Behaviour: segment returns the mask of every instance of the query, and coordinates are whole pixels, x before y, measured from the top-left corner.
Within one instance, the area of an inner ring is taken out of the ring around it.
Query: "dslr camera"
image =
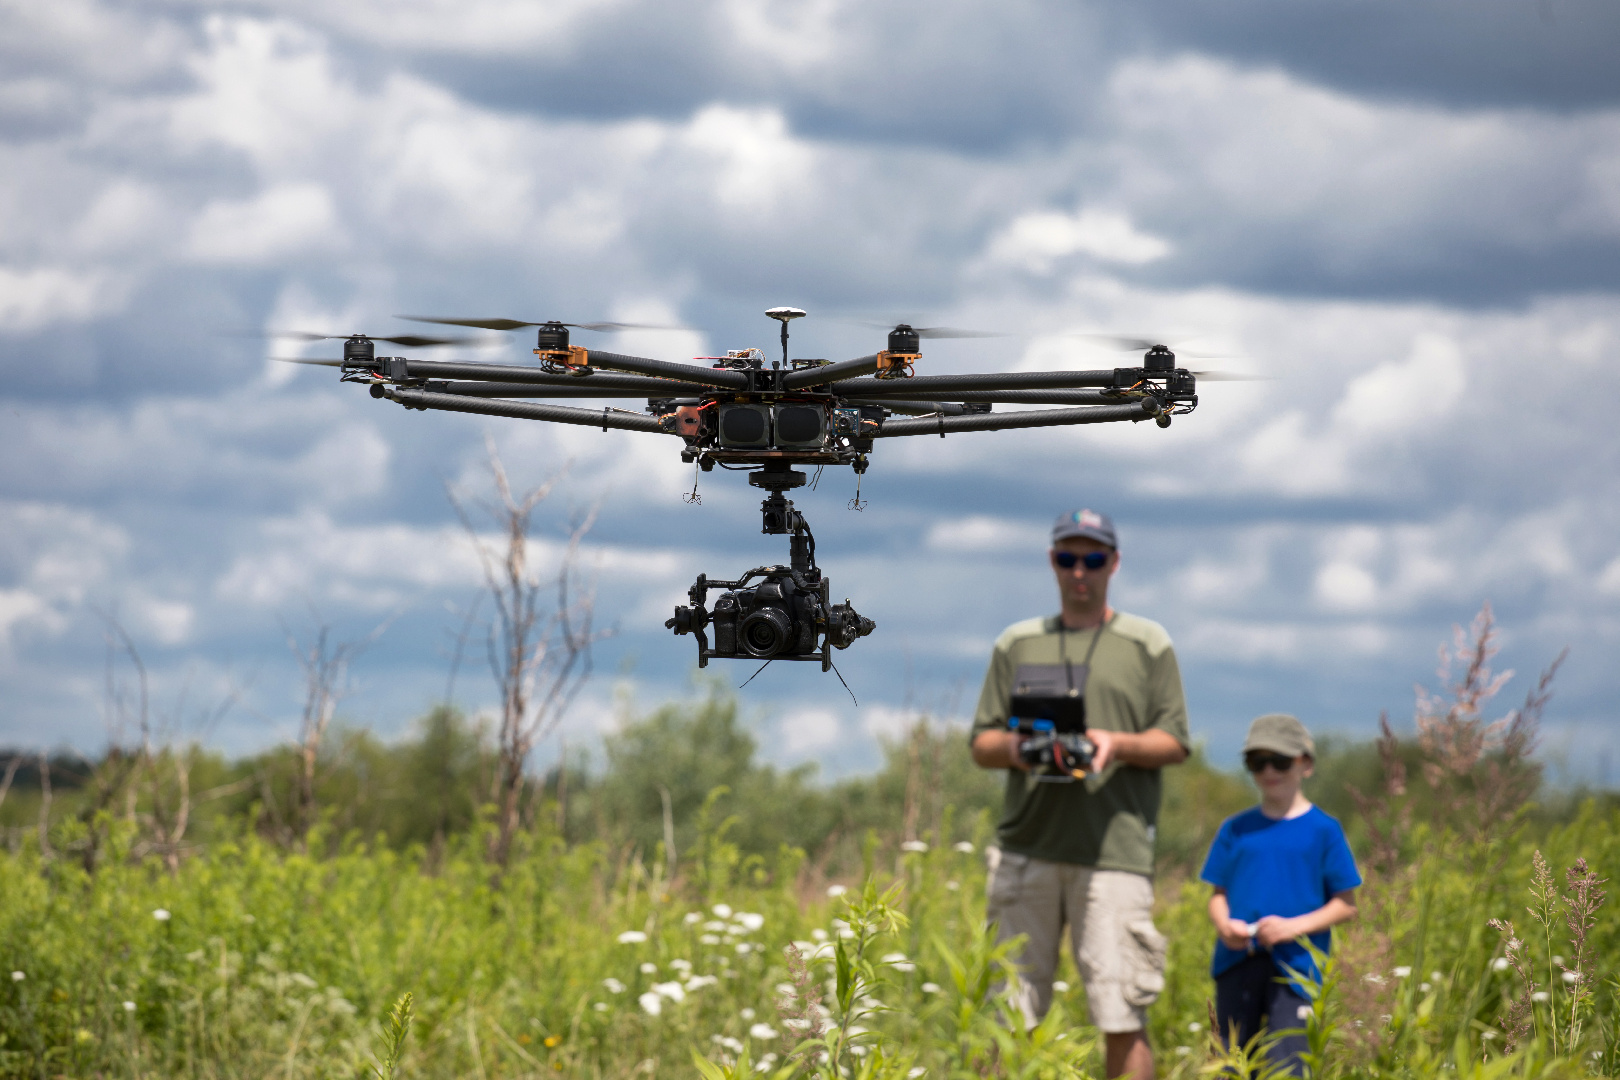
[[[815,542],[806,520],[781,493],[786,489],[804,484],[804,473],[768,467],[750,475],[750,483],[772,492],[761,505],[763,534],[790,535],[790,564],[757,567],[736,580],[716,580],[700,574],[688,593],[690,606],[679,605],[665,625],[677,635],[693,634],[698,641],[700,669],[712,658],[820,661],[824,672],[832,668],[832,649],[844,649],[875,630],[875,622],[858,614],[848,600],[836,605],[831,602],[829,581],[815,564]],[[706,604],[709,589],[725,589],[710,609]],[[707,632],[712,629],[714,637],[712,648]]]
[[[666,626],[678,635],[693,634],[698,638],[700,668],[711,658],[750,658],[766,660],[822,661],[823,671],[831,668],[831,649],[844,649],[876,628],[873,620],[860,616],[847,600],[839,605],[830,602],[830,581],[817,573],[813,581],[792,566],[755,567],[736,581],[712,580],[701,574],[689,591],[690,606],[678,606]],[[705,603],[709,589],[725,589],[709,609]],[[713,631],[712,648],[706,631]]]
[[[1087,735],[1083,668],[1079,686],[1075,686],[1074,671],[1067,665],[1021,665],[1015,675],[1008,729],[1019,734],[1018,754],[1037,782],[1071,783],[1090,773],[1096,748]]]

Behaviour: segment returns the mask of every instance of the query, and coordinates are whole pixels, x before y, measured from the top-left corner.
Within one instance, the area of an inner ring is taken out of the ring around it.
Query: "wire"
[[[845,689],[851,694],[852,700],[859,707],[858,700],[837,668],[835,662],[833,664],[829,656],[828,662],[834,672],[839,678]]]
[[[809,490],[815,491],[825,467],[824,465],[818,465],[812,478],[809,484]]]
[[[769,659],[758,669],[742,684],[740,684],[738,688],[739,690],[745,687],[761,672],[775,659],[773,658]],[[847,684],[846,687],[847,690]]]

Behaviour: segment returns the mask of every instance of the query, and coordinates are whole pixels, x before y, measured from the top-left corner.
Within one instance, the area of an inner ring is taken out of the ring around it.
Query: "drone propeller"
[[[973,330],[942,326],[934,327],[916,327],[906,323],[882,323],[862,320],[861,324],[872,328],[896,331],[907,331],[922,339],[954,339],[1004,337],[1009,335],[1003,332]]]
[[[411,321],[462,326],[499,331],[512,331],[530,327],[557,325],[602,332],[625,330],[684,330],[686,327],[651,324],[611,322],[573,323],[551,321],[523,321],[504,318],[489,318],[467,319],[409,316],[396,316]]]
[[[1200,370],[1191,372],[1194,376],[1203,381],[1237,382],[1256,381],[1274,381],[1276,376],[1268,376],[1248,374],[1216,370]]]
[[[269,357],[271,361],[305,365],[341,367],[345,361],[340,359],[326,358],[305,358]]]
[[[1152,339],[1138,336],[1097,333],[1076,333],[1063,336],[1081,338],[1116,351],[1141,352],[1161,347],[1171,349],[1179,355],[1204,359],[1223,359],[1232,358],[1237,354],[1196,352],[1182,349],[1180,344],[1197,338],[1186,338],[1173,342],[1163,339]]]
[[[273,338],[286,338],[307,341],[332,340],[347,340],[352,337],[364,337],[376,342],[385,342],[410,347],[423,347],[472,343],[479,339],[467,337],[429,337],[417,335],[381,336],[360,334],[354,335],[331,335],[300,331],[274,331],[264,335]]]

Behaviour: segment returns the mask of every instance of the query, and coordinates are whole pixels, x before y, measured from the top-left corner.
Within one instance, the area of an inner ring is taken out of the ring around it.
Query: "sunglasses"
[[[1249,753],[1244,755],[1244,765],[1249,772],[1257,774],[1268,766],[1278,773],[1288,772],[1295,765],[1295,758],[1275,753]]]
[[[1054,560],[1057,566],[1066,570],[1071,570],[1078,564],[1083,564],[1087,570],[1097,570],[1106,566],[1113,553],[1104,551],[1095,551],[1082,554],[1065,551],[1056,551],[1054,555]]]

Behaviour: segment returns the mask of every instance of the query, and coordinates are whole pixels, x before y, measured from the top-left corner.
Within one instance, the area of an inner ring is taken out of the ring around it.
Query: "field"
[[[990,839],[995,780],[965,766],[961,733],[919,726],[878,775],[828,789],[756,764],[732,703],[714,696],[630,723],[609,751],[606,771],[559,772],[536,783],[504,865],[492,858],[498,825],[453,772],[480,769],[478,734],[445,715],[427,719],[418,742],[384,749],[355,734],[324,760],[320,822],[292,837],[265,804],[279,801],[276,757],[226,764],[196,748],[151,754],[132,766],[110,756],[76,789],[14,790],[1,818],[10,851],[0,855],[0,1077],[625,1077],[759,1076],[938,1077],[1101,1075],[1100,1060],[1072,970],[1049,1022],[1027,1036],[1003,1024],[997,987],[1006,963],[983,938],[984,850]],[[1537,701],[1498,727],[1484,722],[1472,674],[1419,719],[1415,735],[1326,753],[1313,796],[1348,822],[1366,878],[1359,920],[1337,940],[1329,984],[1309,1021],[1316,1077],[1614,1075],[1620,1068],[1614,959],[1620,940],[1601,890],[1620,860],[1620,812],[1600,802],[1532,801],[1537,771],[1527,757]],[[1213,1075],[1232,1065],[1210,1042],[1207,895],[1192,871],[1220,817],[1250,801],[1245,782],[1198,759],[1173,771],[1162,827],[1159,924],[1172,941],[1167,988],[1150,1015],[1161,1076]],[[174,777],[196,796],[183,837],[174,828]],[[439,764],[450,786],[434,790],[410,762]],[[95,778],[111,771],[127,780],[121,800]]]

